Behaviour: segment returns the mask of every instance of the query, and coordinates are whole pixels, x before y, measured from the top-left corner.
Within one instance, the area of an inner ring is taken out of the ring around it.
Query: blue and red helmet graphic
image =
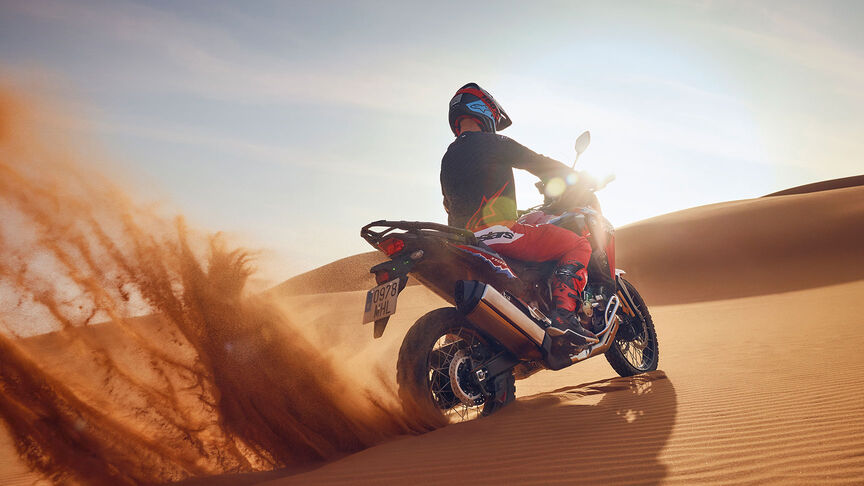
[[[454,135],[458,136],[460,131],[460,121],[466,118],[472,119],[478,123],[483,131],[492,133],[510,126],[512,122],[507,114],[489,93],[481,88],[475,83],[469,83],[458,90],[450,102],[448,116],[450,125]]]

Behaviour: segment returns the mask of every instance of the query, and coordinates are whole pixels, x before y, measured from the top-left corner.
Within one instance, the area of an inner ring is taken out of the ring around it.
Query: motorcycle
[[[370,269],[378,285],[367,293],[363,323],[374,322],[374,338],[382,337],[390,317],[395,313],[399,293],[406,287],[409,274],[452,305],[426,313],[411,326],[402,343],[396,365],[400,399],[406,407],[415,407],[453,422],[492,414],[515,399],[515,382],[544,369],[559,370],[602,354],[621,377],[656,370],[659,358],[657,335],[647,306],[634,285],[623,277],[625,272],[614,267],[614,228],[597,209],[595,193],[612,180],[597,183],[590,179],[572,185],[552,198],[542,182],[536,186],[547,195],[544,204],[519,213],[525,221],[542,217],[546,224],[554,224],[588,237],[592,251],[580,317],[597,335],[599,343],[566,352],[553,345],[557,333],[548,316],[553,308],[550,278],[557,262],[525,262],[504,257],[488,247],[469,230],[435,223],[379,220],[362,227],[360,236],[390,259]],[[587,131],[576,140],[577,160],[591,139]]]

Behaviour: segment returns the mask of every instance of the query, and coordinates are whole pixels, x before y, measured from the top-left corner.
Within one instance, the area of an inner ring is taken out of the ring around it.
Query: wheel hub
[[[470,406],[475,406],[483,403],[483,395],[478,385],[472,380],[471,371],[471,361],[469,355],[468,350],[462,349],[457,352],[452,359],[449,368],[450,385],[456,397],[463,403]]]
[[[633,341],[639,339],[642,335],[643,331],[642,328],[642,324],[637,318],[628,316],[623,321],[620,326],[616,337],[621,340],[626,341]]]

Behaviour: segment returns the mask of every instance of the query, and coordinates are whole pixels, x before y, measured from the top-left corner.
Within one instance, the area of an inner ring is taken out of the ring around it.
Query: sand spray
[[[160,483],[201,475],[276,468],[332,458],[420,428],[400,409],[392,388],[378,386],[380,370],[369,369],[367,381],[345,371],[321,342],[298,330],[290,311],[261,294],[252,296],[244,287],[254,264],[246,250],[229,246],[221,237],[190,229],[182,218],[166,218],[157,210],[136,204],[128,194],[43,129],[47,111],[6,88],[0,91],[0,388],[0,419],[27,463],[57,483],[120,484]]]

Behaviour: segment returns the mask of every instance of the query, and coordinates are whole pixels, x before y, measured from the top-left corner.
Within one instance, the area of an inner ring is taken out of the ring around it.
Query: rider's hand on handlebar
[[[592,206],[598,202],[593,192],[605,185],[606,181],[601,185],[597,179],[583,171],[584,172],[572,172],[563,177],[552,178],[548,180],[538,182],[535,186],[544,196],[544,212],[551,214],[558,214],[577,207]]]

